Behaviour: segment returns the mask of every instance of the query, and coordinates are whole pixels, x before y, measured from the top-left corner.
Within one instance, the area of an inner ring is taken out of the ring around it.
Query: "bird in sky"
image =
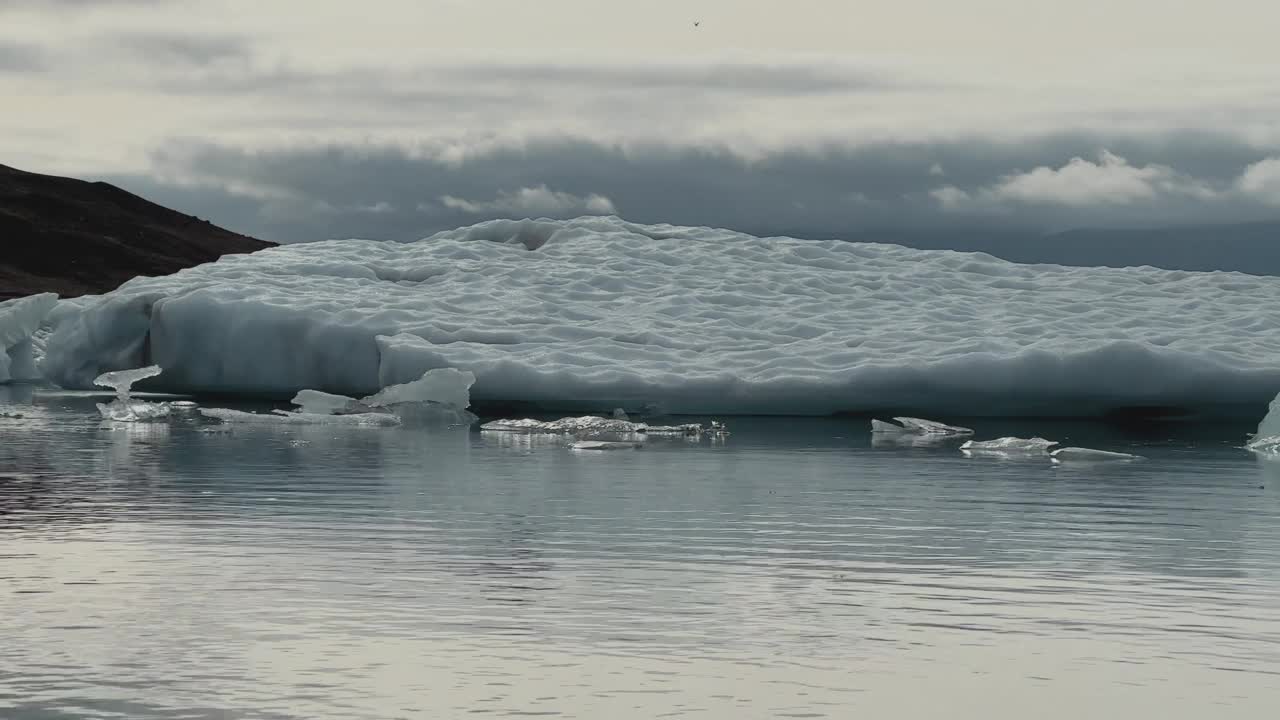
[[[693,23],[695,27],[699,27],[700,25],[700,21],[696,21]]]

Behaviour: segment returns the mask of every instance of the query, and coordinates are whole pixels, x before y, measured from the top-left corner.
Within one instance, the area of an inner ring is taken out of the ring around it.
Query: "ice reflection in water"
[[[1270,717],[1280,686],[1280,463],[1261,463],[1239,448],[1245,431],[1166,428],[1128,435],[1093,426],[978,427],[982,437],[1037,434],[1075,445],[1141,453],[1148,462],[1113,465],[973,462],[955,446],[874,446],[863,421],[735,420],[725,442],[647,441],[642,453],[572,453],[563,440],[435,428],[239,427],[224,433],[199,433],[203,420],[188,413],[158,425],[103,423],[89,397],[4,391],[3,407],[20,406],[28,421],[0,420],[0,530],[0,717],[368,718],[551,714],[580,718],[955,717]]]

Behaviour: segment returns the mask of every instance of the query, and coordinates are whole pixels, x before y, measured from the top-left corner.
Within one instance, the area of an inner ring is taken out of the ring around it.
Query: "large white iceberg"
[[[158,277],[134,279],[111,293],[60,307],[41,368],[50,380],[67,387],[86,387],[99,372],[156,363],[167,369],[159,384],[171,391],[289,394],[307,388],[360,397],[447,366],[474,373],[473,404],[581,412],[617,407],[658,407],[671,414],[818,414],[904,410],[945,415],[1093,415],[1130,408],[1249,412],[1280,391],[1280,338],[1271,308],[1280,305],[1280,278],[1237,274],[1013,264],[981,254],[921,250],[878,244],[754,237],[725,230],[639,224],[599,217],[562,221],[491,221],[407,243],[345,240],[275,247]]]
[[[0,302],[0,382],[18,381],[39,379],[40,375],[35,366],[33,338],[46,318],[58,304],[58,295],[50,293],[36,295]]]

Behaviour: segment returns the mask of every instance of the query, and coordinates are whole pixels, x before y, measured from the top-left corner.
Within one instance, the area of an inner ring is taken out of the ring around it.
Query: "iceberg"
[[[957,426],[953,426],[933,421],[918,418],[904,417],[894,417],[893,420],[900,424],[896,425],[873,419],[871,423],[873,433],[897,433],[921,435],[952,436],[965,436],[974,434],[973,429]]]
[[[59,305],[40,368],[49,381],[68,388],[86,387],[103,370],[154,364],[167,368],[155,387],[165,391],[288,395],[308,388],[360,398],[419,378],[429,369],[452,368],[474,374],[473,404],[572,414],[611,408],[660,407],[670,415],[820,415],[914,410],[944,416],[1094,416],[1136,408],[1242,416],[1280,392],[1280,340],[1268,309],[1280,303],[1280,278],[1139,268],[1097,268],[1015,264],[977,253],[912,249],[884,244],[753,236],[720,229],[630,223],[613,216],[563,220],[494,220],[405,243],[348,239],[280,246],[219,260],[162,277],[135,278],[112,292]]]
[[[37,295],[0,302],[0,382],[37,380],[41,377],[35,364],[37,349],[33,340],[46,318],[58,304],[58,294],[45,293]]]

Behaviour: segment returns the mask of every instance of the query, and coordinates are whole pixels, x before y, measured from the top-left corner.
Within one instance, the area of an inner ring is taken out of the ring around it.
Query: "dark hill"
[[[206,221],[160,206],[107,183],[36,174],[0,165],[0,300],[42,292],[55,292],[65,297],[106,292],[138,275],[162,275],[213,260],[225,254],[253,252],[271,244],[220,228]]]

